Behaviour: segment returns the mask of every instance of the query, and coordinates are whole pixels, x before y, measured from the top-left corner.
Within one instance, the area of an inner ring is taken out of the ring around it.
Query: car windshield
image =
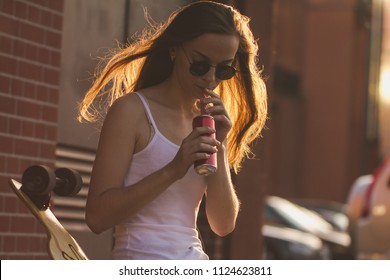
[[[327,222],[317,214],[309,210],[294,204],[284,199],[276,197],[268,197],[268,205],[281,216],[284,218],[282,219],[289,222],[286,223],[293,223],[293,226],[302,230],[312,232],[314,227],[317,231],[327,232],[333,229],[332,225]]]

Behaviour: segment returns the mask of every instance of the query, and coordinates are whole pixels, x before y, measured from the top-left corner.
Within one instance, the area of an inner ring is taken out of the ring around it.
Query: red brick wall
[[[42,227],[13,193],[8,184],[10,178],[20,179],[23,170],[30,165],[39,163],[54,167],[57,127],[57,117],[60,76],[60,67],[63,6],[63,0],[1,0],[0,5],[0,259],[44,259],[48,258],[46,251],[46,236]]]

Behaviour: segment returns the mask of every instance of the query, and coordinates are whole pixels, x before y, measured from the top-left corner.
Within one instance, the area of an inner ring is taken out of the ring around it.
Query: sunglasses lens
[[[202,76],[206,74],[210,69],[210,65],[206,62],[205,61],[201,62],[193,62],[190,67],[190,73],[196,76]]]
[[[228,65],[220,65],[222,66],[218,66],[216,70],[216,74],[215,74],[218,79],[222,80],[226,80],[231,78],[235,75],[236,71],[237,70],[233,67]]]

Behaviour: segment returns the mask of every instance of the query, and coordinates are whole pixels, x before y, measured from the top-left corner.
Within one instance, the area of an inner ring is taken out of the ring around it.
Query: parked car
[[[264,224],[262,230],[264,241],[264,259],[275,260],[308,260],[331,259],[331,254],[329,249],[322,241],[322,240],[315,235],[298,230],[278,225]]]
[[[390,155],[382,163],[373,174],[364,175],[357,178],[351,187],[349,195],[347,199],[347,213],[351,222],[350,230],[354,241],[353,244],[355,254],[357,259],[390,259]]]
[[[265,224],[269,223],[283,225],[298,230],[312,234],[321,239],[329,248],[333,259],[352,259],[353,257],[351,250],[351,237],[347,232],[339,231],[316,213],[310,210],[300,206],[286,199],[275,196],[269,196],[266,200],[264,213],[265,217]]]
[[[340,231],[348,232],[350,223],[349,218],[346,212],[347,205],[345,203],[341,203],[336,201],[323,200],[315,199],[293,199],[289,200],[299,205],[315,212],[328,222],[335,228]]]

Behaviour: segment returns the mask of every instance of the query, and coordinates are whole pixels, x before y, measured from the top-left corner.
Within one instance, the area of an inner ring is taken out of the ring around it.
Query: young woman
[[[115,53],[95,81],[80,106],[80,119],[91,121],[96,119],[94,104],[97,99],[106,98],[109,109],[104,121],[92,174],[87,202],[86,221],[93,232],[100,233],[115,226],[115,245],[113,251],[113,259],[208,259],[202,248],[196,228],[197,215],[202,196],[206,196],[206,215],[211,228],[217,235],[224,236],[233,231],[240,206],[230,176],[230,170],[238,171],[242,160],[249,152],[249,143],[261,133],[266,117],[266,90],[256,64],[257,46],[248,25],[249,20],[232,7],[209,1],[200,1],[189,5],[173,13],[166,23],[144,34],[133,43]],[[218,168],[211,176],[199,176],[193,169],[194,161],[207,158],[216,153]],[[192,120],[203,106],[207,107],[207,113],[215,118],[215,130],[207,127],[192,128]],[[203,135],[216,133],[216,139]]]

